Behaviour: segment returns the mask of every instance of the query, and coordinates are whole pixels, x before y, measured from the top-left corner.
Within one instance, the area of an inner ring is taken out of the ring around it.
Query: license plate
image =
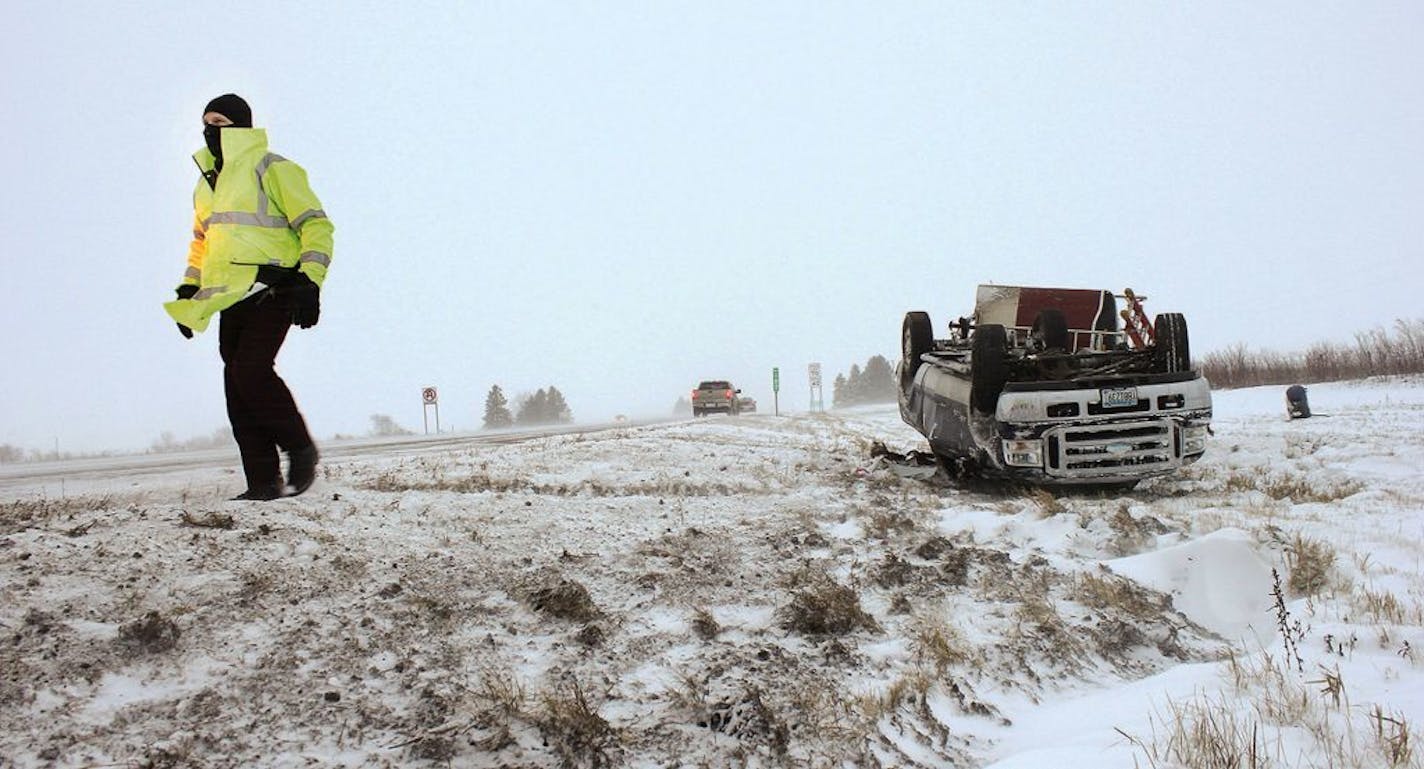
[[[1101,404],[1103,408],[1119,408],[1136,406],[1138,402],[1137,390],[1134,386],[1125,388],[1105,388],[1100,390]]]

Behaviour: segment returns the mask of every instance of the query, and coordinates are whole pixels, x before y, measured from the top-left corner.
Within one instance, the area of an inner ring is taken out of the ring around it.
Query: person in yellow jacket
[[[331,262],[334,228],[308,183],[305,171],[299,165],[268,151],[265,130],[253,128],[250,106],[236,94],[223,94],[205,105],[203,120],[206,147],[193,155],[201,174],[194,195],[195,218],[186,271],[176,291],[178,298],[163,305],[185,338],[206,330],[213,315],[220,315],[219,334],[228,415],[241,456],[248,489],[234,499],[266,500],[306,491],[314,481],[319,452],[287,386],[274,370],[275,358],[292,324],[308,329],[318,323],[320,290]],[[279,450],[288,453],[288,470],[284,485]]]

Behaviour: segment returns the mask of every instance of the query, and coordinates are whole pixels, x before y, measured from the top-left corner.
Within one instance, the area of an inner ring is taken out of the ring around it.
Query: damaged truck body
[[[1127,289],[1121,297],[1099,290],[980,285],[973,315],[950,322],[947,337],[938,338],[926,312],[907,312],[902,327],[902,356],[898,369],[899,408],[903,420],[924,435],[937,458],[954,472],[1010,478],[1040,485],[1132,486],[1142,479],[1169,474],[1199,459],[1204,452],[1212,410],[1209,383],[1191,364],[1185,318],[1179,313],[1161,313],[1149,324],[1140,297]]]

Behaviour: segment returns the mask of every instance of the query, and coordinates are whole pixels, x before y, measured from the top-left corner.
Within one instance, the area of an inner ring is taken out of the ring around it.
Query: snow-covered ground
[[[1281,387],[1216,393],[1215,435],[1206,458],[1177,477],[1114,496],[1031,494],[902,478],[869,458],[872,440],[902,451],[923,446],[890,406],[813,416],[720,418],[497,443],[450,440],[424,450],[328,451],[322,480],[304,497],[263,504],[222,501],[241,488],[230,459],[122,472],[0,477],[0,767],[458,766],[954,766],[1043,767],[1225,766],[1255,746],[1257,766],[1420,766],[1424,636],[1424,381],[1387,381],[1311,386],[1316,419],[1286,422]]]

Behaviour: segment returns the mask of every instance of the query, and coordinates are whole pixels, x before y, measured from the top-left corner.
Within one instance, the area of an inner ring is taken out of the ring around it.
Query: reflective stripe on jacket
[[[181,283],[196,285],[200,288],[191,299],[170,301],[163,306],[176,321],[196,331],[205,330],[212,316],[247,296],[255,281],[258,266],[297,267],[319,286],[323,283],[331,260],[334,228],[308,183],[305,171],[297,164],[268,151],[265,129],[225,128],[222,133],[224,163],[214,189],[205,178],[200,178],[194,193],[195,218],[187,268]],[[194,154],[194,160],[205,175],[214,168],[214,157],[205,147]]]

